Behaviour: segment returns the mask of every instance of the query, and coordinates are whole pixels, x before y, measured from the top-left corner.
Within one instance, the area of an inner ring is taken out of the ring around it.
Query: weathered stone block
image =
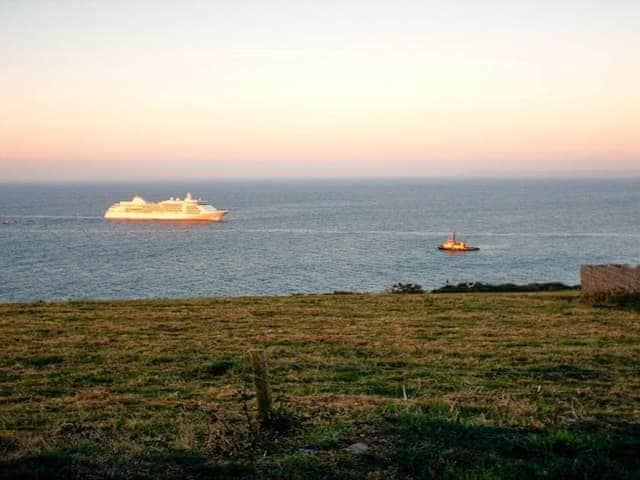
[[[580,270],[581,278],[581,290],[583,295],[591,296],[609,295],[640,296],[640,266],[632,267],[628,265],[615,265],[582,265]]]

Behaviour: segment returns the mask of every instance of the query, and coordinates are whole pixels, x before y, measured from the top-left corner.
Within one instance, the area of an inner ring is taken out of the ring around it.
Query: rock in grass
[[[347,451],[355,455],[361,455],[365,453],[369,450],[369,446],[365,443],[361,442],[358,442],[351,445],[345,449]]]

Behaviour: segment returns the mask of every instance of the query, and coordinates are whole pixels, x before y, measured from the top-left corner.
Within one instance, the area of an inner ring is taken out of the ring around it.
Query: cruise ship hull
[[[181,222],[216,222],[221,221],[228,211],[224,210],[219,210],[212,212],[193,214],[171,213],[158,212],[154,213],[122,212],[117,211],[113,212],[107,211],[104,216],[104,219],[116,221],[158,221]]]

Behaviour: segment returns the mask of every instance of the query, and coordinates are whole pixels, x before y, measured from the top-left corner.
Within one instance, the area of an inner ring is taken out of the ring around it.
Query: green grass
[[[576,292],[413,295],[308,295],[290,297],[8,304],[0,306],[0,478],[488,478],[640,478],[640,312],[633,308],[595,308],[580,302]],[[267,349],[272,389],[279,414],[272,430],[258,430],[247,353],[252,348]],[[355,442],[365,442],[370,448],[360,456],[344,450]]]

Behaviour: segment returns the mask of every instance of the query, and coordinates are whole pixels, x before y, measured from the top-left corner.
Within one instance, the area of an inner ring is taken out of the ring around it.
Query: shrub
[[[582,293],[581,298],[582,302],[588,305],[595,306],[621,306],[640,307],[640,294],[632,293],[622,290],[612,290],[605,292]]]
[[[563,284],[559,282],[535,283],[520,285],[509,283],[495,285],[491,284],[485,284],[481,282],[471,282],[465,283],[464,282],[456,285],[448,284],[432,291],[431,293],[454,293],[477,292],[520,292],[559,291],[576,289],[580,286],[571,286]]]
[[[390,293],[399,294],[421,294],[426,292],[421,285],[412,283],[396,283],[389,289]]]

